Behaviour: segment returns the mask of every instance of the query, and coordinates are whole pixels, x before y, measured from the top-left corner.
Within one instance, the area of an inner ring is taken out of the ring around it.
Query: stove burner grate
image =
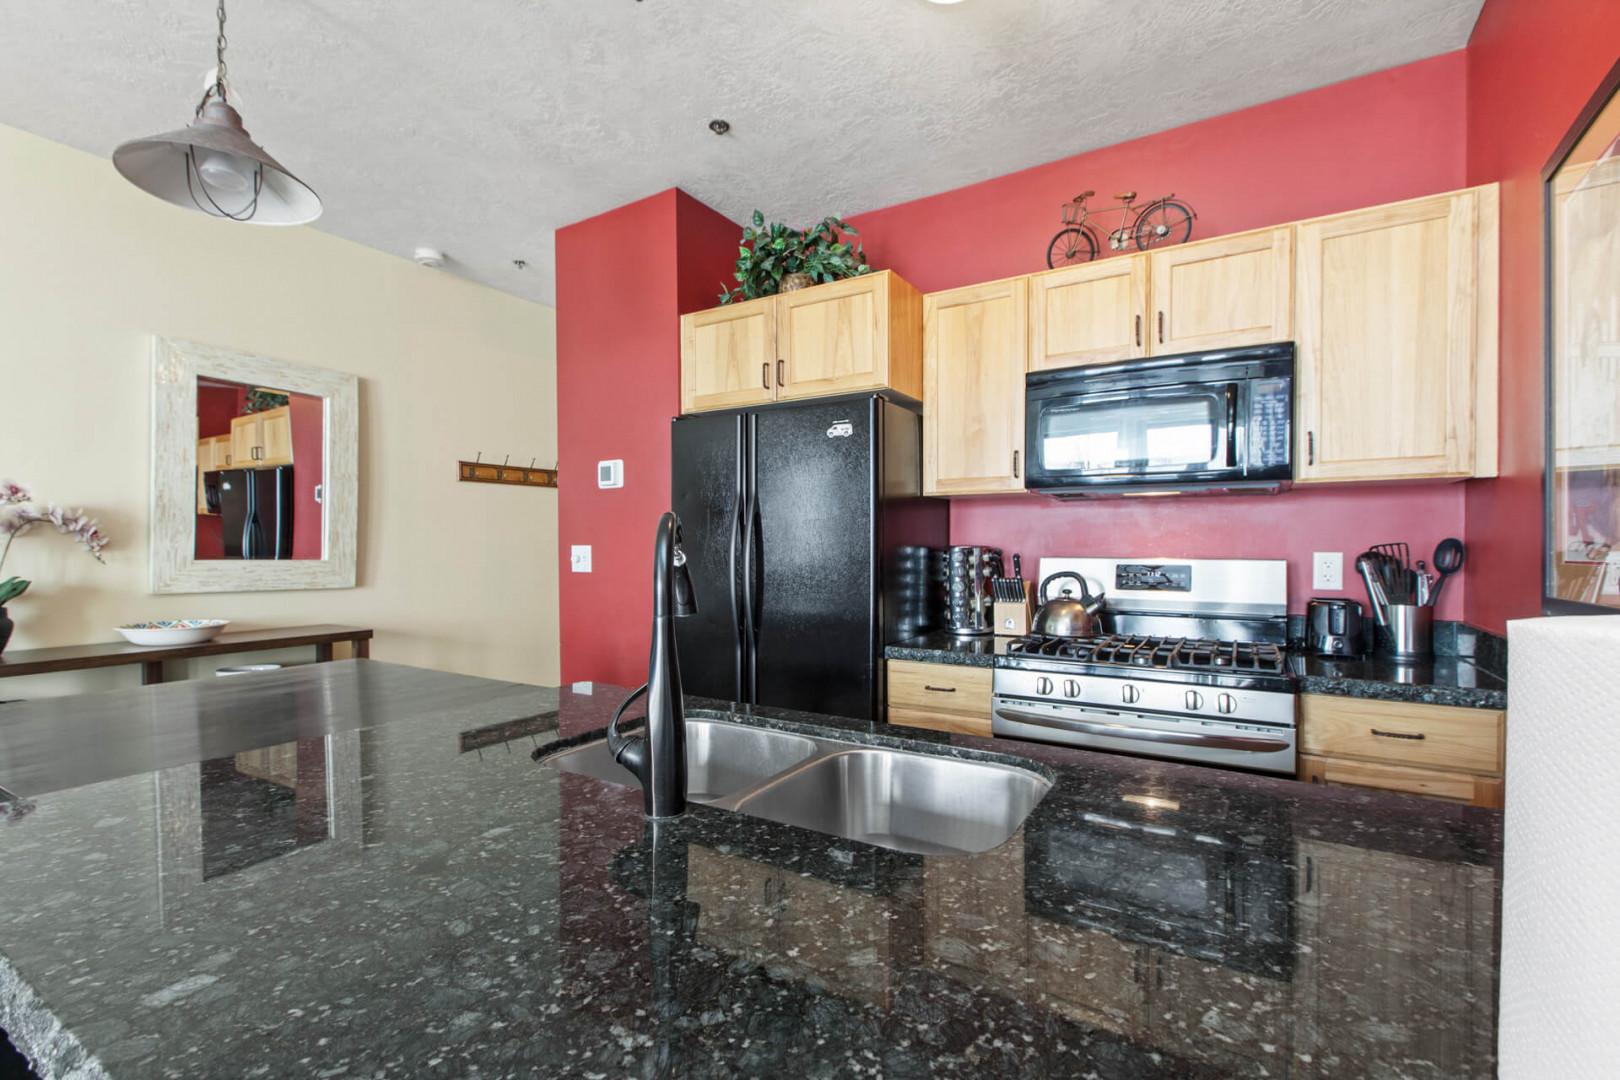
[[[1247,672],[1282,675],[1286,668],[1286,659],[1281,646],[1270,643],[1115,634],[1098,637],[1074,639],[1030,636],[1017,639],[1009,644],[1008,653],[1016,655],[1050,657],[1084,662],[1177,670]]]

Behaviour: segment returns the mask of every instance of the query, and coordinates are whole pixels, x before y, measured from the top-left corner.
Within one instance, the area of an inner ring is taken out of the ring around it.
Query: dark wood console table
[[[32,649],[0,654],[0,678],[141,664],[143,686],[163,682],[163,661],[314,645],[316,662],[332,661],[334,643],[350,642],[355,658],[368,658],[373,629],[336,625],[307,626],[222,633],[211,641],[181,646],[138,646],[124,642]]]

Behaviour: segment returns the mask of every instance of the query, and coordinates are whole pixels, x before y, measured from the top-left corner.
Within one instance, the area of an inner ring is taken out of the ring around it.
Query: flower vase
[[[5,606],[0,606],[0,653],[3,653],[14,628],[14,622],[9,618]]]

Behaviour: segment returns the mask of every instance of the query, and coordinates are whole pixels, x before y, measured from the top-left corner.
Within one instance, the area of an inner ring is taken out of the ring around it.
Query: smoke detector
[[[432,268],[442,268],[447,260],[446,255],[439,249],[424,246],[416,248],[413,253],[413,261],[422,266]]]

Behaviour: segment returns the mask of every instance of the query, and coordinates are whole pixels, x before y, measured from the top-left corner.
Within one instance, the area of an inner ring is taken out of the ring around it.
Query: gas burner
[[[1093,638],[1073,639],[1031,636],[1016,639],[1008,645],[1008,654],[1046,657],[1092,663],[1174,670],[1282,674],[1286,669],[1286,659],[1281,646],[1269,643],[1116,634]]]

